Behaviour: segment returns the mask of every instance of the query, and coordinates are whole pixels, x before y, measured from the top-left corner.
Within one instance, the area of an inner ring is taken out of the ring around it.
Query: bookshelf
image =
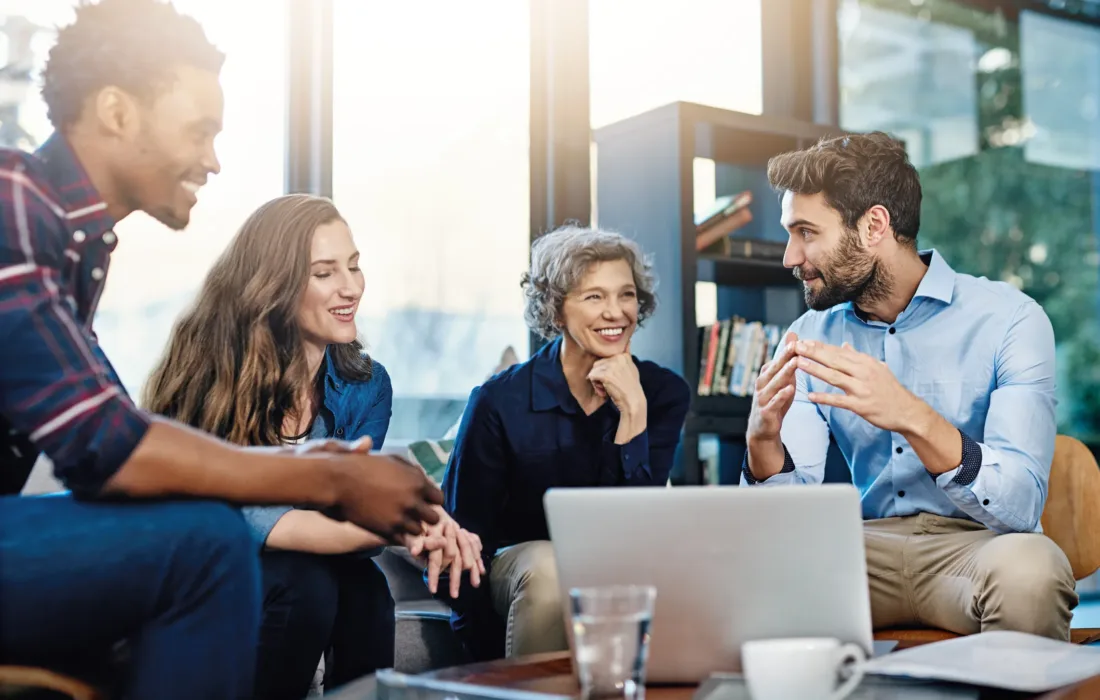
[[[737,236],[784,242],[787,236],[779,224],[779,203],[766,181],[766,161],[779,153],[808,147],[822,137],[838,134],[837,129],[784,118],[746,114],[687,102],[674,102],[594,131],[597,164],[596,213],[598,226],[633,237],[653,259],[658,281],[659,309],[632,341],[632,352],[681,373],[693,390],[693,399],[686,423],[674,484],[705,484],[699,453],[699,436],[716,434],[725,444],[743,444],[751,398],[724,394],[705,396],[694,395],[700,380],[700,335],[697,322],[696,282],[711,282],[718,288],[718,319],[738,315],[750,321],[789,324],[802,310],[800,286],[779,260],[759,258],[739,259],[695,252],[695,197],[697,185],[713,187],[718,195],[750,190],[753,194],[753,220]],[[695,183],[697,158],[715,162],[715,183]]]

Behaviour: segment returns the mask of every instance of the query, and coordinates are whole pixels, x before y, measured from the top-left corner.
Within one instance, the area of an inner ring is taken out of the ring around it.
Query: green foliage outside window
[[[924,199],[919,247],[936,247],[957,271],[1013,283],[1041,304],[1052,321],[1058,347],[1059,431],[1096,443],[1100,442],[1100,281],[1098,277],[1100,222],[1100,173],[1049,166],[1026,161],[1024,148],[1016,138],[1028,125],[1023,102],[1017,26],[997,14],[980,11],[946,0],[929,0],[917,6],[907,0],[865,0],[859,5],[894,11],[926,21],[963,27],[972,33],[981,53],[1000,46],[1011,55],[997,70],[973,71],[977,96],[978,150],[973,155],[920,167]],[[891,99],[888,84],[861,86],[863,93],[855,97],[865,103]],[[1084,70],[1084,66],[1056,66],[1058,71]],[[866,93],[877,88],[882,94],[877,97]],[[936,95],[928,95],[934,106]]]

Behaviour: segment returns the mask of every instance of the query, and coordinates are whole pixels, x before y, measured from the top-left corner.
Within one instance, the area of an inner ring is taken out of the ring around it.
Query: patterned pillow
[[[462,416],[460,415],[456,421],[439,440],[422,440],[411,443],[408,448],[408,459],[421,466],[436,483],[441,483],[455,441]],[[519,363],[519,357],[512,346],[507,346],[502,353],[499,363],[490,373],[487,379]]]
[[[442,482],[443,476],[449,457],[454,445],[454,439],[446,439],[442,440],[422,440],[411,443],[408,447],[408,458],[415,463],[422,467],[425,471],[437,484]]]

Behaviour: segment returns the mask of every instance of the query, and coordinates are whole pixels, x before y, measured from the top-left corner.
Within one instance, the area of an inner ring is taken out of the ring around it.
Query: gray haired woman
[[[550,341],[529,360],[503,371],[473,391],[463,416],[444,479],[445,507],[452,516],[481,538],[490,585],[472,589],[465,584],[459,597],[451,601],[454,627],[476,659],[567,649],[561,597],[541,498],[551,487],[660,486],[666,484],[689,404],[690,390],[683,378],[655,363],[634,358],[629,351],[633,334],[657,308],[651,267],[635,241],[607,231],[569,226],[547,233],[532,245],[531,269],[521,280],[526,299],[525,317],[530,329]]]

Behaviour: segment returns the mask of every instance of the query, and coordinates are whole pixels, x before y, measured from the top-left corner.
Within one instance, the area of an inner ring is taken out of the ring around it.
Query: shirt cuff
[[[246,506],[242,508],[242,513],[254,540],[263,548],[270,533],[279,519],[294,509],[289,506]]]
[[[649,477],[649,432],[644,430],[632,438],[628,443],[619,446],[619,462],[622,466],[624,478],[630,479],[635,476],[640,468]]]
[[[748,459],[748,452],[747,449],[743,460],[742,473],[747,484],[754,485],[761,482],[754,478],[749,468]],[[784,455],[783,467],[781,469],[780,474],[789,473],[795,470],[795,464],[785,445],[783,445]]]
[[[974,482],[978,475],[982,464],[982,454],[981,447],[973,440],[963,432],[959,431],[962,441],[962,460],[951,482],[960,485],[967,486]]]
[[[95,415],[96,422],[76,426],[70,431],[56,433],[35,445],[53,461],[55,475],[75,494],[81,496],[91,496],[99,493],[105,484],[121,469],[144,438],[151,424],[149,416],[139,409],[126,396],[117,396],[102,404]],[[90,440],[84,437],[89,431],[93,433]]]

